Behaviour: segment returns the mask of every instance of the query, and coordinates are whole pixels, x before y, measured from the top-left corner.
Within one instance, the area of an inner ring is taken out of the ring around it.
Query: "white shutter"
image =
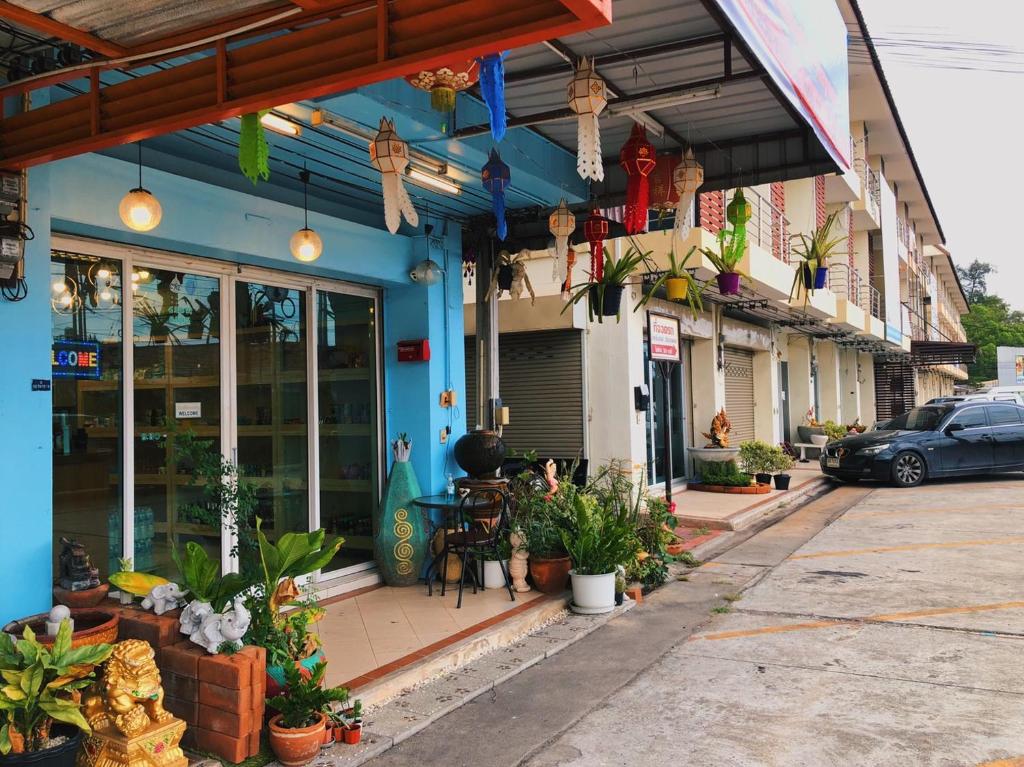
[[[741,442],[755,439],[754,411],[753,352],[741,349],[726,347],[724,355],[725,367],[725,398],[727,414],[732,425],[730,436],[730,446],[738,446]]]

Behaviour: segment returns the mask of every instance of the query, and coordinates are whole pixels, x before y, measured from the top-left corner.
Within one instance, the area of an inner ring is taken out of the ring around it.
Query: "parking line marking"
[[[891,509],[883,511],[869,511],[871,510],[852,512],[844,515],[843,519],[858,519],[870,517],[893,516],[904,514],[932,514],[936,513],[965,514],[976,514],[981,511],[1009,510],[1013,511],[1024,510],[1024,504],[997,504],[995,505],[987,505],[982,509],[974,507],[926,508]]]
[[[875,547],[859,549],[826,551],[791,555],[789,560],[798,560],[853,556],[869,554],[903,552],[910,551],[995,545],[1014,545],[1024,543],[1024,536],[1015,536],[1006,538],[992,539],[983,539],[935,543],[911,544],[896,546]]]
[[[977,767],[1024,767],[1024,757],[1012,757],[1014,758],[996,760],[979,764]]]
[[[753,629],[726,631],[703,635],[692,636],[690,641],[702,640],[720,640],[790,632],[838,626],[847,626],[875,622],[883,623],[904,621],[915,618],[1017,609],[1024,609],[1024,601],[1012,601],[1008,602],[957,607],[937,608],[866,616],[862,618],[839,618],[832,620],[826,620],[769,626]]]

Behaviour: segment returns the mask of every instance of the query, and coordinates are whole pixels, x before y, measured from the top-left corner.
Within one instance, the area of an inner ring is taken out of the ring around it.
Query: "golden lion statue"
[[[706,446],[706,448],[729,448],[729,433],[731,430],[731,423],[727,416],[724,408],[717,413],[711,423],[710,432],[702,433],[704,437],[711,441]]]
[[[145,640],[132,639],[117,643],[107,663],[102,679],[94,686],[84,702],[85,717],[94,730],[103,731],[112,726],[129,738],[139,735],[153,724],[167,722],[174,717],[162,707],[164,694],[152,647]]]

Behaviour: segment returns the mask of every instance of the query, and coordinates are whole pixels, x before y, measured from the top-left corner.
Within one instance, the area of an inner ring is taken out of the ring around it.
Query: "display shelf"
[[[266,425],[262,424],[254,425],[238,425],[238,432],[239,437],[262,437],[266,438],[281,437],[300,437],[304,439],[307,437],[307,425],[303,423],[297,424]]]
[[[321,489],[325,491],[338,492],[351,492],[368,493],[372,492],[372,484],[371,480],[328,479],[324,478],[320,482]]]
[[[372,428],[371,424],[321,424],[319,427],[319,434],[321,438],[332,437],[372,437]]]

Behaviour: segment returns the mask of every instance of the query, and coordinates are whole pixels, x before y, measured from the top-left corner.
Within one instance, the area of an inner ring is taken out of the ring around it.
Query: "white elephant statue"
[[[193,600],[183,610],[179,619],[181,633],[191,636],[200,630],[203,620],[207,617],[213,614],[213,607],[208,603],[197,600]]]
[[[220,614],[216,613],[211,613],[204,618],[199,629],[190,636],[191,641],[205,648],[209,654],[217,654],[225,644],[231,644],[236,650],[242,647],[242,638],[251,624],[251,617],[242,600],[233,601],[231,608]]]
[[[185,601],[185,593],[178,584],[171,582],[154,586],[142,602],[142,608],[147,609],[153,609],[155,614],[160,615],[184,605]]]

